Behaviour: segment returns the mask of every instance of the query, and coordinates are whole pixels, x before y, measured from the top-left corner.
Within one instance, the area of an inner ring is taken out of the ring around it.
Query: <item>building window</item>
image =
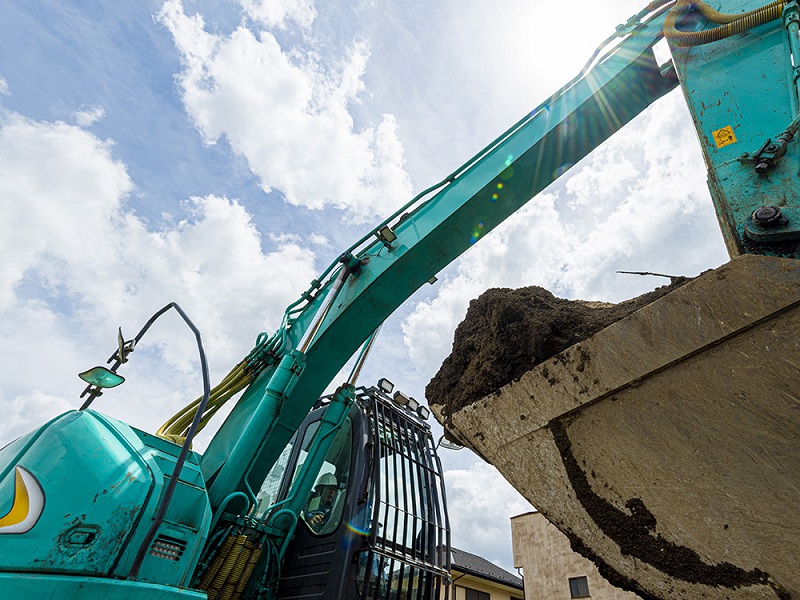
[[[571,598],[581,598],[589,596],[588,584],[586,576],[580,576],[582,577],[569,578],[569,582]]]
[[[465,587],[465,600],[490,600],[490,594],[485,592],[480,591]]]

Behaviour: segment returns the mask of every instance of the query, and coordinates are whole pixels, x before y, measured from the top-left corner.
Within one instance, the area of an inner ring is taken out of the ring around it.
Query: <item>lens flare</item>
[[[469,241],[470,245],[475,244],[482,235],[484,227],[484,222],[479,222],[476,227],[473,231]]]
[[[572,163],[567,163],[557,168],[554,172],[554,179],[560,177],[566,173],[574,164]]]
[[[365,525],[361,527],[352,521],[347,521],[346,526],[347,530],[360,536],[368,536],[370,532],[368,527]]]

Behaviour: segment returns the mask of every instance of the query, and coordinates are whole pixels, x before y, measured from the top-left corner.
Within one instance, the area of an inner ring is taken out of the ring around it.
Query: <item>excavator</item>
[[[430,411],[383,379],[371,387],[356,386],[362,364],[382,323],[405,300],[480,239],[659,98],[680,86],[688,104],[708,170],[708,183],[731,260],[677,302],[692,319],[659,322],[657,332],[670,342],[692,336],[697,327],[723,331],[707,344],[729,368],[704,371],[692,389],[712,396],[741,367],[745,384],[757,387],[785,409],[774,413],[775,427],[736,439],[743,426],[730,433],[728,444],[762,443],[749,458],[766,473],[774,461],[769,451],[794,444],[795,453],[785,468],[797,474],[797,353],[792,308],[798,303],[798,164],[800,17],[797,2],[780,0],[763,6],[749,0],[654,0],[613,31],[578,75],[442,181],[422,191],[341,254],[286,311],[274,334],[260,333],[253,349],[216,387],[210,387],[200,334],[180,305],[165,305],[132,340],[121,335],[107,365],[82,372],[84,406],[58,417],[0,449],[0,589],[4,598],[103,599],[434,598],[447,594],[449,532],[442,472],[426,417]],[[768,530],[783,532],[771,542],[761,536],[755,548],[729,536],[724,514],[683,519],[701,500],[692,477],[680,481],[681,502],[658,518],[636,492],[625,498],[600,499],[574,418],[570,396],[564,399],[562,417],[526,413],[524,422],[513,402],[496,406],[500,424],[513,418],[517,424],[482,430],[454,417],[451,433],[491,461],[588,556],[644,598],[800,597],[797,575],[797,478],[765,480],[762,499],[782,505],[789,520]],[[157,317],[174,308],[196,336],[205,392],[152,435],[99,412],[92,406],[103,391],[122,382],[119,371]],[[502,450],[519,439],[550,450],[520,424],[544,422],[566,474],[536,467],[536,454],[522,461],[502,458]],[[659,338],[642,339],[626,354],[624,335],[611,364],[643,363],[661,346]],[[191,450],[194,437],[229,400],[234,405],[202,454]],[[768,322],[768,340],[726,350],[740,332]],[[610,400],[622,387],[593,368],[598,360],[582,368]],[[731,468],[731,485],[708,469],[718,497],[736,497],[742,482]],[[592,527],[591,499],[607,514],[628,516],[605,527]],[[643,532],[659,542],[644,549],[623,539],[627,530]],[[354,370],[332,395],[322,395],[354,355]],[[719,527],[702,549],[691,550],[698,527]],[[734,306],[718,318],[691,307],[710,298],[713,306]],[[672,59],[658,60],[653,47],[666,38]],[[675,357],[650,368],[660,376],[682,361]],[[756,414],[763,407],[747,404],[748,388],[730,391]],[[659,386],[633,372],[633,388]],[[771,514],[755,507],[751,520],[758,524]],[[732,299],[739,292],[751,300],[743,309]],[[715,397],[723,416],[731,399]],[[709,553],[722,558],[708,568]],[[674,434],[673,447],[687,442]]]

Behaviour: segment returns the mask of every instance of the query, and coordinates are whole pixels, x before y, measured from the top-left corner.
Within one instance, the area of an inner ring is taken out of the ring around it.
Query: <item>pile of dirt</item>
[[[516,380],[539,363],[597,332],[690,281],[690,279],[675,277],[671,284],[618,304],[560,299],[542,287],[534,286],[517,289],[500,288],[490,289],[470,303],[466,316],[455,332],[452,353],[444,361],[439,371],[426,387],[426,397],[430,405],[438,405],[445,421],[455,412],[497,391],[503,386]]]

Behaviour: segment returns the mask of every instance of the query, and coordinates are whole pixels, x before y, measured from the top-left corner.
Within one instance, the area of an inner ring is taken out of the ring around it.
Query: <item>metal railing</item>
[[[373,393],[358,396],[363,406],[366,402],[373,417],[373,477],[370,499],[372,510],[369,550],[363,552],[359,561],[358,583],[362,598],[379,599],[424,599],[441,596],[440,589],[448,586],[450,563],[450,534],[441,464],[436,453],[430,427],[414,413],[396,404],[373,389]]]

